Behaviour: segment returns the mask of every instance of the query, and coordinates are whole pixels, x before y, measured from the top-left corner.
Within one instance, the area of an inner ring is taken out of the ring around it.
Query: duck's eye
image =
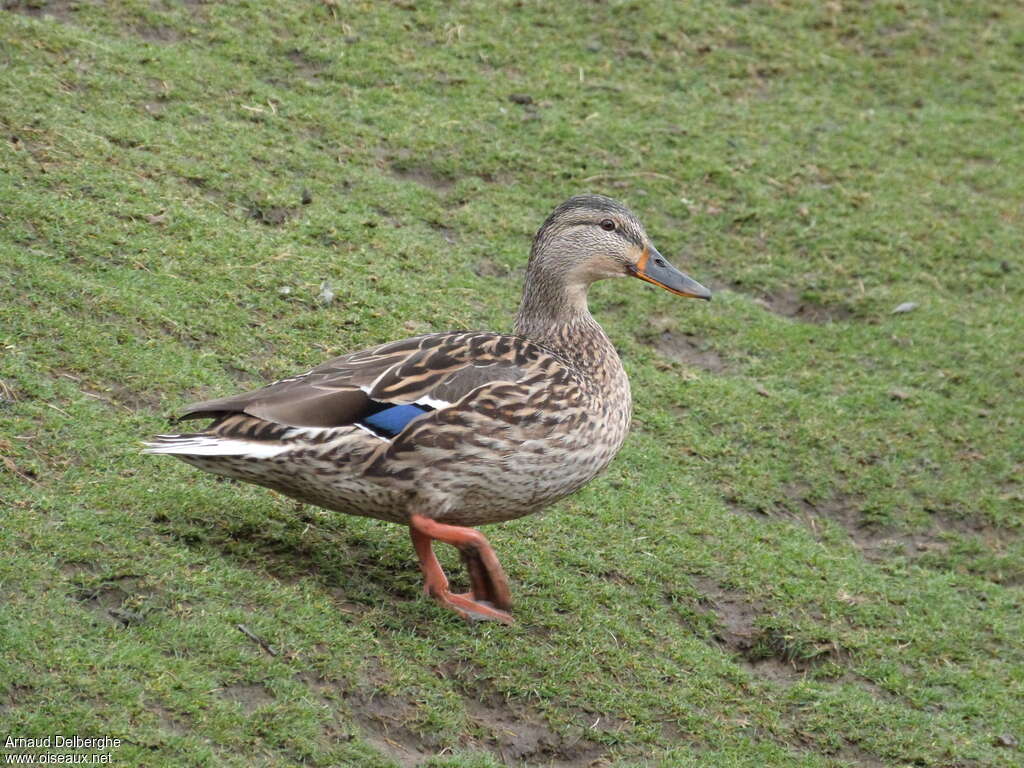
[[[614,221],[610,219],[604,219],[600,223],[601,228],[605,230],[610,232],[616,230],[616,225]]]

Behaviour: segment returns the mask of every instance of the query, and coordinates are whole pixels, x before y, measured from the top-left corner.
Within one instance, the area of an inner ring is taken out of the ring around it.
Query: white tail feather
[[[269,458],[288,450],[290,446],[277,442],[264,442],[223,438],[203,435],[182,436],[176,435],[157,435],[155,442],[146,442],[144,452],[152,454],[192,455],[201,456],[243,456],[251,458]]]

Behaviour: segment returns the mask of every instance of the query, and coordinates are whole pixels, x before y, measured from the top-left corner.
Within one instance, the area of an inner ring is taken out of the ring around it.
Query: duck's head
[[[553,279],[569,288],[578,286],[584,289],[596,280],[619,277],[635,277],[657,285],[675,294],[687,297],[710,299],[712,292],[673,266],[656,249],[636,216],[624,205],[610,198],[598,195],[579,195],[571,198],[556,208],[541,227],[534,240],[527,272],[549,280]]]

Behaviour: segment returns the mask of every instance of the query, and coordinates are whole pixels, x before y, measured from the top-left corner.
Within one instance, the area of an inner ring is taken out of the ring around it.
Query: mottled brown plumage
[[[620,448],[628,431],[631,413],[630,385],[615,349],[587,308],[586,289],[597,279],[634,275],[681,295],[708,298],[707,290],[670,266],[652,246],[641,225],[629,210],[609,198],[587,195],[570,199],[553,212],[535,236],[514,333],[448,332],[410,338],[335,358],[308,372],[244,394],[199,403],[188,408],[182,418],[212,418],[212,423],[200,432],[158,436],[147,448],[152,453],[170,453],[204,470],[263,485],[303,501],[343,513],[368,516],[409,525],[425,576],[427,593],[464,616],[510,621],[508,583],[485,537],[469,527],[531,514],[580,488],[604,469]],[[472,582],[472,593],[453,595],[429,545],[436,538],[461,550]]]

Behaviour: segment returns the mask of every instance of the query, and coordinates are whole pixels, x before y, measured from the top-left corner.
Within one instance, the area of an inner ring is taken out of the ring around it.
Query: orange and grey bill
[[[709,300],[712,292],[698,282],[674,267],[653,247],[648,246],[644,248],[640,258],[635,265],[629,268],[629,273],[633,276],[659,286],[677,295]]]

